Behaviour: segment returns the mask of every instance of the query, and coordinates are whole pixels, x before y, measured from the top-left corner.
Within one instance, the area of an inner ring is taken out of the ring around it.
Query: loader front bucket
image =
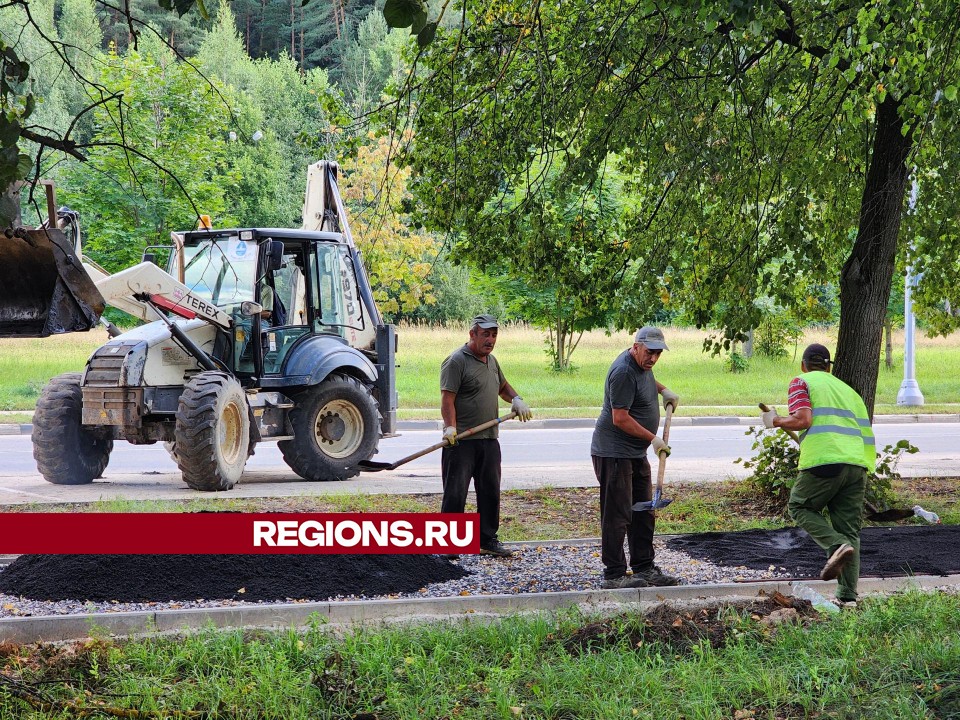
[[[0,337],[45,337],[49,335],[89,330],[97,325],[105,307],[104,299],[84,269],[70,242],[61,230],[46,228],[31,230],[19,228],[10,237],[0,233]]]

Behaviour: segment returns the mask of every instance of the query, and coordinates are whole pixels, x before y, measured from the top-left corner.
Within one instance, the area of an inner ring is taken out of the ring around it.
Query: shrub
[[[736,462],[754,471],[744,482],[747,489],[756,497],[766,502],[770,510],[787,516],[787,502],[798,472],[799,447],[786,433],[779,430],[769,430],[760,425],[747,429],[746,434],[755,437],[751,448],[756,454],[750,459],[737,458]],[[920,450],[907,440],[902,439],[893,445],[886,445],[878,455],[876,473],[867,477],[865,500],[878,508],[892,507],[897,501],[892,489],[892,483],[901,477],[897,468],[903,453],[914,454]]]
[[[789,356],[788,346],[797,344],[803,335],[803,328],[796,320],[786,313],[780,312],[767,315],[754,332],[754,351],[759,355],[772,358],[780,358]]]
[[[743,373],[747,371],[749,367],[749,362],[747,358],[738,352],[731,352],[724,362],[725,368],[730,372],[736,374]]]

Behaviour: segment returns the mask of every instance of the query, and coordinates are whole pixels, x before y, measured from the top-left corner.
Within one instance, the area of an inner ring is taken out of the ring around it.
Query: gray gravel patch
[[[414,593],[372,596],[340,595],[325,599],[335,601],[374,599],[429,598],[598,590],[602,581],[602,568],[599,543],[518,546],[513,558],[465,555],[455,562],[471,574],[461,579],[431,584]],[[283,602],[306,602],[282,597],[268,603],[253,603],[235,600],[186,599],[174,602],[88,602],[84,600],[39,601],[0,593],[0,618],[43,616],[84,615],[90,614],[253,606]],[[701,585],[769,580],[790,577],[785,567],[771,565],[765,570],[724,566],[693,558],[685,552],[668,548],[659,538],[655,541],[656,563],[664,573],[680,577],[685,585]]]

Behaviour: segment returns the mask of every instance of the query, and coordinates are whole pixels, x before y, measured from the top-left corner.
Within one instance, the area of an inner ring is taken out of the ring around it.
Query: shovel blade
[[[391,463],[371,461],[360,461],[357,466],[362,472],[376,472],[386,470],[393,470],[396,466]]]

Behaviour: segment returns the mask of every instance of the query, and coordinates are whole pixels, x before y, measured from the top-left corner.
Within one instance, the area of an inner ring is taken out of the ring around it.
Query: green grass
[[[105,331],[98,329],[89,332],[44,338],[0,339],[0,410],[32,410],[43,387],[51,377],[68,372],[78,372],[84,369],[86,361],[95,349],[107,341],[108,337]],[[20,422],[24,421],[3,417],[3,422]]]
[[[858,610],[803,624],[781,624],[775,632],[761,626],[745,611],[731,608],[718,614],[709,628],[723,630],[723,643],[673,638],[668,624],[654,627],[633,608],[609,618],[572,611],[491,621],[466,620],[419,626],[356,629],[339,638],[317,622],[305,632],[205,631],[180,638],[158,636],[124,642],[100,640],[39,653],[29,647],[3,647],[5,671],[19,681],[0,690],[0,716],[38,720],[76,716],[76,708],[135,709],[162,717],[185,717],[198,710],[203,717],[298,720],[321,718],[504,718],[634,718],[720,720],[731,718],[949,718],[960,714],[960,596],[912,593],[890,598],[866,600]],[[56,709],[32,711],[8,687],[38,688]]]
[[[495,351],[509,381],[532,406],[537,417],[596,417],[602,400],[604,379],[613,359],[633,341],[629,332],[610,335],[598,330],[584,335],[573,357],[574,371],[559,374],[549,370],[542,332],[523,326],[504,326]],[[702,353],[703,331],[668,327],[666,334],[670,350],[663,355],[655,370],[659,380],[681,395],[680,416],[710,415],[755,416],[758,402],[783,405],[789,379],[800,370],[798,357],[773,359],[754,356],[746,373],[733,374],[726,370],[722,359]],[[41,339],[0,340],[0,410],[32,411],[42,386],[55,374],[82,370],[90,353],[107,339],[104,332],[98,331]],[[468,339],[466,328],[435,328],[400,326],[397,381],[402,419],[439,419],[439,367],[445,357]],[[876,406],[877,414],[929,412],[960,413],[960,333],[946,338],[918,338],[917,345],[916,375],[927,404],[920,409],[897,407],[896,398],[903,376],[903,351],[896,352],[892,371],[881,367]],[[809,334],[804,342],[818,340],[835,347],[835,331]],[[7,422],[28,422],[29,414],[3,418]],[[895,337],[895,345],[902,348],[902,338]]]
[[[656,378],[682,396],[678,415],[755,415],[758,402],[783,405],[789,380],[799,371],[799,355],[805,343],[797,348],[797,357],[774,359],[754,356],[746,373],[732,374],[725,367],[722,359],[702,353],[704,332],[692,329],[667,328],[666,337],[670,350],[664,353],[655,369]],[[585,335],[573,356],[574,372],[556,373],[548,369],[542,333],[527,327],[502,327],[495,352],[509,381],[532,406],[539,417],[573,417],[596,416],[602,400],[604,379],[613,359],[633,342],[630,333],[619,333],[609,336],[599,330]],[[398,330],[400,339],[398,387],[401,409],[418,417],[435,417],[439,402],[438,375],[441,361],[468,338],[465,330],[402,327]],[[960,372],[960,333],[947,338],[919,338],[917,353],[917,378],[927,404],[921,412],[960,412],[960,385],[955,381]],[[895,353],[893,370],[881,369],[877,393],[878,412],[919,412],[916,408],[896,408],[896,397],[903,378],[902,352]],[[809,334],[804,342],[820,340],[835,348],[835,333]]]

